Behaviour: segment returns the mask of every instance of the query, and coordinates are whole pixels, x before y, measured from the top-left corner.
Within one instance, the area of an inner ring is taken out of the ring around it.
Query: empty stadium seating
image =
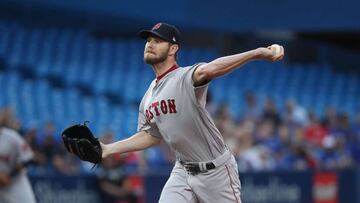
[[[0,59],[4,64],[0,66],[0,107],[7,105],[13,106],[18,116],[25,126],[38,125],[50,120],[56,124],[58,131],[70,124],[88,120],[96,133],[100,133],[109,128],[115,132],[117,139],[128,136],[136,131],[138,104],[154,76],[151,68],[142,62],[142,57],[144,41],[137,39],[96,39],[84,30],[65,30],[50,28],[29,28],[9,21],[0,21]],[[304,107],[314,110],[318,115],[322,115],[326,106],[330,105],[349,113],[352,118],[360,107],[360,79],[359,75],[346,72],[340,73],[334,71],[330,65],[324,64],[315,64],[307,65],[301,64],[289,65],[282,62],[272,63],[258,61],[250,64],[232,74],[215,81],[210,85],[210,90],[213,94],[214,102],[218,104],[224,102],[228,103],[235,117],[241,116],[244,104],[243,97],[246,91],[251,90],[255,92],[258,97],[259,105],[263,104],[267,96],[271,96],[280,110],[288,98],[293,98]],[[203,61],[209,61],[219,55],[214,49],[184,48],[180,53],[180,65],[189,65]]]

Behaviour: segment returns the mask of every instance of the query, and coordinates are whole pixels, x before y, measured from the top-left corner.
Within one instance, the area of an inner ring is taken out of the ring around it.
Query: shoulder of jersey
[[[20,136],[18,132],[12,129],[5,127],[4,127],[0,129],[0,133],[3,134],[13,136]]]
[[[177,68],[176,73],[177,74],[181,74],[187,71],[191,68],[191,66],[187,66],[185,67],[181,67]]]

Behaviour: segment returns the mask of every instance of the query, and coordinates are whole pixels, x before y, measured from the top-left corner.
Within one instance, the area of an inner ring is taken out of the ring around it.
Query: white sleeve
[[[200,107],[205,107],[206,103],[206,99],[209,83],[210,85],[210,81],[203,85],[194,87],[193,76],[193,75],[195,71],[202,63],[198,63],[188,68],[185,73],[184,78],[185,85],[187,90],[189,90],[189,94],[193,97],[197,104],[198,105],[202,106]]]

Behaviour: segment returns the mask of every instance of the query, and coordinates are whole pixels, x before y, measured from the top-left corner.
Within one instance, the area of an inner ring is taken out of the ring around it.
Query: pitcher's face
[[[144,59],[145,63],[152,65],[155,64],[160,63],[166,60],[169,54],[170,46],[171,46],[170,43],[160,38],[153,36],[149,36],[145,45],[144,54]]]

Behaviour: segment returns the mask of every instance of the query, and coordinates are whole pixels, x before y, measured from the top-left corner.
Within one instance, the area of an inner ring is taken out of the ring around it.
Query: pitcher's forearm
[[[157,138],[154,137],[147,133],[142,131],[137,133],[129,138],[116,142],[109,144],[102,144],[103,153],[103,157],[106,157],[111,154],[118,153],[123,153],[143,150],[159,143],[160,143],[161,139]]]
[[[211,74],[212,79],[213,78],[218,77],[226,74],[241,66],[246,63],[256,59],[259,59],[259,51],[256,49],[238,54],[223,57],[216,59],[213,61],[205,65],[208,70]]]
[[[261,54],[261,53],[258,49],[254,49],[249,51],[233,55],[218,58],[206,64],[200,65],[196,70],[193,77],[193,80],[195,84],[200,84],[200,85],[204,82],[212,80],[216,78],[227,74],[231,72],[242,65],[253,60],[258,59],[260,58]]]
[[[227,74],[231,72],[245,64],[251,61],[259,59],[263,60],[274,61],[281,60],[284,55],[284,50],[282,46],[274,44],[266,48],[262,47],[245,52],[233,55],[218,58],[206,64],[201,65],[194,71],[193,79],[195,86],[203,84],[216,78]]]

